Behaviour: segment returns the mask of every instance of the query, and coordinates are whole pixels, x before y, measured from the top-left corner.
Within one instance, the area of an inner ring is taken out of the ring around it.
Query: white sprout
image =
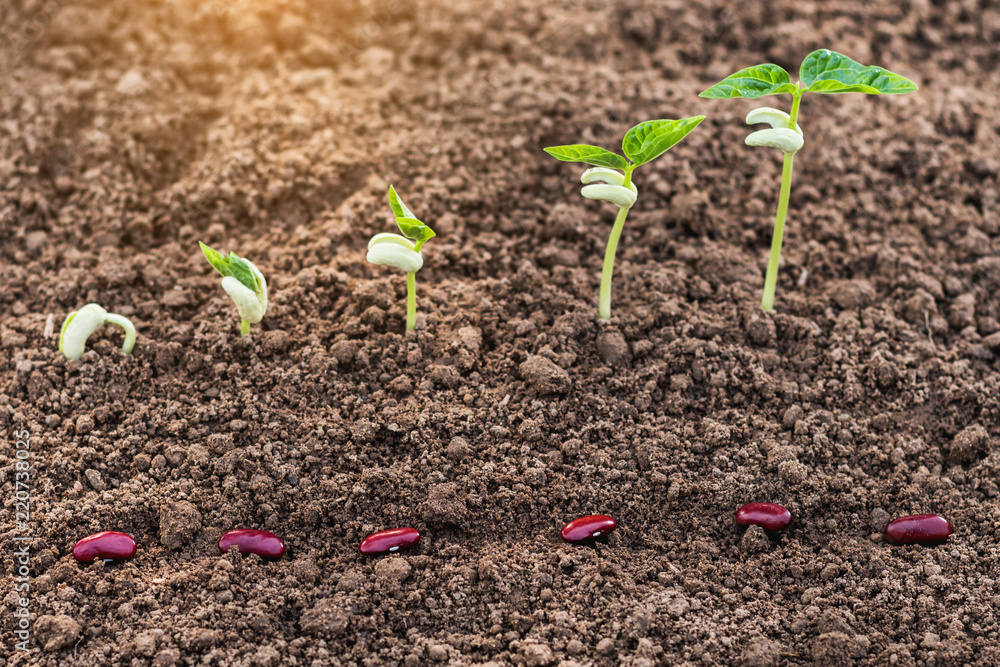
[[[232,299],[241,318],[241,335],[248,335],[251,324],[258,323],[262,320],[267,309],[268,301],[268,289],[266,280],[263,275],[253,262],[244,258],[241,258],[254,275],[259,289],[254,291],[232,276],[223,276],[221,283],[222,287]]]
[[[136,329],[130,320],[126,317],[108,312],[97,303],[90,303],[80,309],[69,314],[61,328],[59,343],[59,349],[67,359],[79,359],[83,356],[88,338],[106,322],[121,326],[125,331],[125,336],[122,348],[122,353],[131,354],[136,341]]]

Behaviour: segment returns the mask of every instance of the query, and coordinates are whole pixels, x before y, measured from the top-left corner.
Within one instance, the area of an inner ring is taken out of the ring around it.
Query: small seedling
[[[390,184],[388,196],[389,204],[402,235],[391,233],[379,233],[372,237],[368,244],[367,261],[373,264],[390,266],[403,270],[407,275],[407,293],[406,330],[416,329],[416,291],[415,274],[423,267],[423,260],[420,251],[424,243],[435,236],[435,232],[412,213],[401,200]]]
[[[581,180],[585,185],[580,192],[586,198],[607,201],[616,205],[619,209],[606,248],[599,294],[599,316],[603,319],[611,318],[611,286],[617,246],[626,219],[639,194],[632,180],[632,173],[638,167],[655,159],[679,142],[704,120],[705,115],[677,120],[662,119],[646,121],[635,126],[627,132],[622,142],[624,157],[600,147],[582,144],[549,147],[544,150],[560,161],[585,163],[594,166],[583,173]]]
[[[136,330],[132,322],[126,317],[108,312],[97,303],[90,303],[80,309],[69,314],[63,324],[60,333],[59,350],[68,359],[81,359],[85,351],[86,342],[91,335],[106,322],[120,326],[126,331],[122,349],[123,354],[131,354],[136,341]]]
[[[205,244],[198,242],[208,262],[223,276],[221,283],[223,288],[233,300],[241,317],[240,336],[249,334],[250,325],[261,321],[267,309],[268,297],[267,284],[265,278],[253,263],[230,252],[228,256],[224,256]]]
[[[754,132],[746,138],[747,145],[779,148],[784,154],[784,158],[778,206],[761,306],[764,311],[773,310],[784,225],[786,219],[793,169],[793,156],[803,145],[803,133],[797,122],[799,107],[804,92],[828,94],[857,92],[869,94],[904,94],[918,89],[912,81],[879,67],[861,65],[848,57],[823,48],[810,54],[801,63],[798,84],[791,83],[789,73],[776,64],[762,64],[736,72],[700,94],[703,98],[717,99],[742,98],[757,99],[765,95],[792,94],[790,113],[767,107],[752,110],[746,117],[747,124],[767,123],[772,128]]]

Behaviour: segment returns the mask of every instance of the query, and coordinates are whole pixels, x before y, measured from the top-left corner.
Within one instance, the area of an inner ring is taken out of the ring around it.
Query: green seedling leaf
[[[596,166],[624,170],[630,165],[623,157],[605,149],[591,145],[578,144],[549,147],[543,150],[560,161],[569,162],[579,162]]]
[[[402,201],[394,189],[392,185],[390,185],[388,198],[390,206],[397,218],[409,218],[416,219],[416,217]]]
[[[249,289],[259,294],[260,288],[256,277],[248,262],[231,251],[227,258],[203,243],[199,242],[200,247],[210,264],[224,277],[233,277]]]
[[[228,259],[230,267],[231,275],[257,294],[260,294],[261,287],[255,274],[247,261],[230,252]]]
[[[704,115],[677,120],[664,119],[647,121],[636,125],[627,132],[622,143],[623,153],[638,166],[649,162],[658,157],[679,142],[704,120]]]
[[[199,241],[200,247],[208,261],[218,272],[225,276],[229,275],[227,271],[227,264],[224,257],[214,249]]]
[[[799,87],[790,82],[790,77],[787,71],[777,65],[771,64],[763,64],[741,70],[727,77],[710,88],[700,93],[700,97],[712,99],[726,99],[739,97],[755,99],[768,95],[788,93],[795,93]]]
[[[425,224],[417,219],[412,217],[397,217],[396,221],[400,230],[405,237],[416,242],[424,242],[436,236],[435,232]]]
[[[800,69],[800,80],[809,92],[824,93],[839,93],[858,92],[870,94],[901,94],[916,91],[917,87],[913,82],[899,75],[879,67],[861,65],[845,55],[822,48],[810,54],[804,59]]]

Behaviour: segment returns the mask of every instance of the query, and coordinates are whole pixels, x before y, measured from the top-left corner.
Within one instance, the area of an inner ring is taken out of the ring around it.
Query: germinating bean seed
[[[772,503],[748,503],[739,508],[736,514],[736,523],[743,526],[756,525],[768,530],[775,531],[787,527],[791,522],[792,518],[788,509],[780,505]]]
[[[604,536],[616,529],[617,524],[615,519],[606,515],[591,515],[578,518],[564,525],[561,531],[562,540],[572,543],[582,542]]]
[[[279,559],[285,554],[285,545],[277,536],[267,531],[252,529],[235,529],[224,534],[218,541],[218,548],[223,553],[227,553],[231,547],[236,546],[241,554],[254,553],[264,558]]]
[[[948,521],[939,515],[933,514],[926,514],[901,517],[893,520],[888,524],[885,530],[885,537],[891,544],[930,544],[943,542],[954,532]]]
[[[131,558],[136,554],[137,548],[136,543],[132,537],[124,533],[109,531],[104,531],[83,538],[76,543],[72,552],[73,557],[80,562],[92,562],[97,559],[112,560],[122,560]]]
[[[403,548],[409,547],[419,542],[422,536],[416,529],[405,527],[381,531],[370,535],[363,539],[359,546],[359,550],[362,554],[375,555],[393,553]]]

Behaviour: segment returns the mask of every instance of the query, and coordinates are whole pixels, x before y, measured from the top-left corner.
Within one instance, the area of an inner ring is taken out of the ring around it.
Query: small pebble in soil
[[[394,553],[403,548],[409,547],[419,542],[421,537],[420,533],[415,529],[406,527],[381,531],[370,535],[363,539],[359,546],[359,551],[366,555],[374,555]]]
[[[218,548],[223,553],[227,553],[231,547],[236,546],[241,554],[255,553],[263,558],[279,559],[285,554],[285,546],[279,537],[267,531],[252,529],[237,529],[226,532],[218,541]]]
[[[743,526],[756,525],[770,531],[776,531],[786,527],[791,523],[792,518],[788,509],[780,505],[772,503],[748,503],[739,508],[736,514],[736,523]]]
[[[564,541],[572,543],[582,542],[604,536],[615,530],[617,526],[616,519],[606,515],[590,515],[575,519],[562,527],[561,536]]]
[[[131,558],[136,554],[137,548],[136,543],[132,537],[124,533],[109,531],[104,531],[83,538],[76,543],[72,552],[73,557],[78,561],[88,563],[98,559],[109,560],[122,560]]]
[[[891,544],[932,544],[944,542],[953,531],[952,527],[948,521],[939,515],[933,514],[899,517],[889,522],[885,530],[885,537]]]

